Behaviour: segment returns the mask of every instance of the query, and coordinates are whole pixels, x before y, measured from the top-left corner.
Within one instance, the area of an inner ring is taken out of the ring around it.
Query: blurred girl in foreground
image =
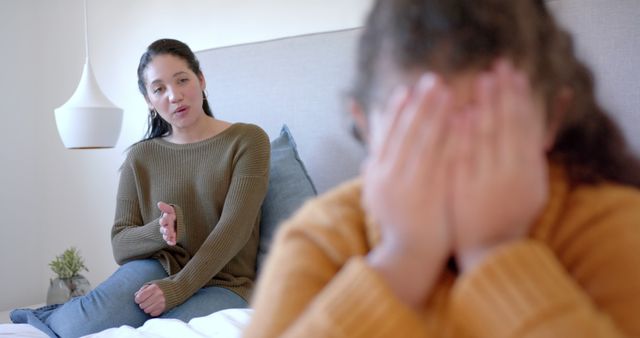
[[[346,184],[306,205],[280,232],[254,297],[255,317],[246,332],[247,337],[603,337],[640,336],[640,192],[640,167],[627,148],[620,132],[595,99],[591,73],[575,56],[570,35],[560,29],[541,0],[378,0],[370,14],[360,42],[358,77],[354,85],[352,111],[370,150],[360,179]]]

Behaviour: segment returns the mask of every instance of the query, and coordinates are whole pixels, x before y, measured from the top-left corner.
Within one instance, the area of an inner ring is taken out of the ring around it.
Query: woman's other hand
[[[381,113],[373,112],[371,119],[370,154],[363,167],[363,205],[367,214],[373,217],[381,226],[382,242],[369,253],[368,262],[388,283],[400,300],[411,306],[419,307],[427,299],[451,252],[450,230],[447,201],[452,139],[448,135],[451,100],[449,92],[442,82],[433,75],[424,75],[410,94],[406,89],[397,89],[390,99],[385,111]]]
[[[175,209],[170,205],[164,202],[158,202],[157,205],[160,210],[162,214],[159,220],[160,228],[160,233],[162,234],[163,238],[168,245],[172,246],[176,245],[177,240],[176,217]]]
[[[458,264],[463,272],[473,267],[497,246],[526,236],[532,224],[546,202],[548,193],[547,167],[544,142],[545,128],[543,104],[534,94],[524,73],[515,69],[508,61],[500,60],[492,71],[478,76],[475,90],[476,102],[462,114],[456,126],[455,138],[459,139],[456,160],[452,199],[452,212],[454,235],[454,249]]]
[[[153,317],[157,317],[165,311],[166,305],[166,301],[162,289],[155,284],[146,284],[139,289],[135,294],[134,300],[144,312]]]

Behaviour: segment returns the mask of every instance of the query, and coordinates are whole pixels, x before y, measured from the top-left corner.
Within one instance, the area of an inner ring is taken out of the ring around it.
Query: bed
[[[250,319],[251,309],[230,309],[228,310],[220,311],[204,317],[195,318],[187,323],[173,319],[153,319],[146,322],[142,327],[136,328],[125,326],[106,330],[87,336],[95,338],[125,337],[134,338],[140,337],[173,338],[177,337],[186,338],[200,338],[204,337],[219,338],[235,338],[241,336],[242,329]],[[0,324],[0,337],[46,338],[49,337],[31,325],[23,324]]]
[[[312,181],[313,185],[306,190],[305,196],[316,192],[321,193],[357,174],[365,150],[350,136],[350,123],[343,104],[344,95],[349,86],[354,69],[355,51],[359,28],[200,51],[198,54],[207,83],[207,90],[215,116],[225,120],[250,122],[261,126],[275,142],[285,131],[281,128],[286,124],[292,147],[287,148],[298,164],[304,163],[300,180]],[[637,154],[640,149],[640,134],[635,133],[635,126],[640,125],[640,87],[637,81],[640,76],[640,69],[637,56],[640,52],[640,2],[621,0],[605,2],[598,0],[550,0],[549,4],[562,23],[574,33],[579,53],[595,71],[599,98],[616,116]],[[121,327],[97,333],[92,337],[237,337],[251,316],[251,309],[231,309],[193,320],[188,323],[160,319],[152,320],[140,328]],[[272,216],[261,243],[261,254],[266,255],[270,238],[275,231],[279,219],[291,210],[282,211],[280,198],[293,192],[275,188],[286,185],[287,174],[277,175],[278,164],[272,163],[272,172],[281,183],[271,181],[266,203]],[[43,337],[33,327],[0,323],[0,337]],[[301,202],[304,196],[289,202],[289,209]]]

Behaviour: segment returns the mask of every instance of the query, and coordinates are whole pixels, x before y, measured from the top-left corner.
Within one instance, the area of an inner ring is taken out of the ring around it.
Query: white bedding
[[[100,338],[142,337],[147,338],[162,338],[166,337],[195,338],[209,337],[232,338],[240,337],[242,330],[249,320],[251,316],[252,309],[229,309],[214,313],[204,317],[195,318],[187,323],[173,319],[153,319],[146,322],[142,327],[136,328],[125,326],[105,330],[85,337]],[[0,338],[8,337],[43,338],[47,337],[44,333],[27,324],[0,324]]]
[[[27,324],[0,324],[0,337],[12,337],[35,338],[48,338],[48,336],[42,332],[38,330],[32,326]]]

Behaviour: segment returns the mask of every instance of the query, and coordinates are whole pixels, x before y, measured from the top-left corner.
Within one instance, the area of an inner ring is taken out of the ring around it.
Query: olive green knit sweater
[[[236,123],[212,138],[200,142],[188,144],[174,144],[158,138],[138,143],[131,148],[121,170],[115,219],[112,234],[113,253],[117,263],[122,264],[135,259],[158,258],[170,277],[157,281],[148,281],[155,283],[163,290],[166,300],[166,311],[182,303],[202,287],[215,285],[230,289],[246,299],[249,297],[255,277],[255,260],[258,247],[260,208],[268,186],[270,148],[268,136],[258,126]],[[166,244],[159,231],[159,218],[161,213],[157,206],[159,200],[174,205],[177,217],[177,244],[173,247]]]

